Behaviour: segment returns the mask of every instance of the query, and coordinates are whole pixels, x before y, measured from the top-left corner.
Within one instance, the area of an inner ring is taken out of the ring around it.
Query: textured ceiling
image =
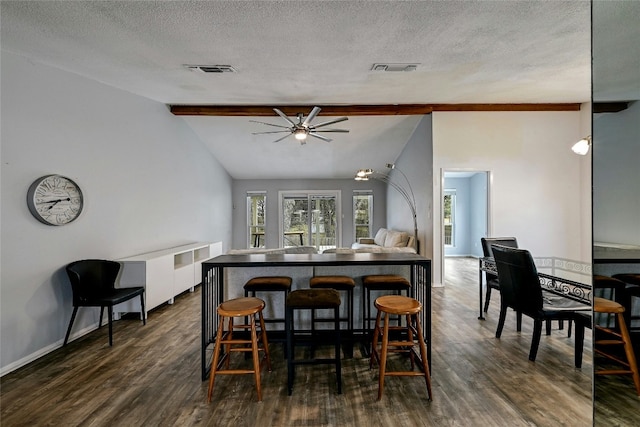
[[[283,2],[255,1],[120,1],[16,1],[1,1],[2,49],[165,104],[262,105],[486,103],[572,103],[589,101],[591,88],[590,55],[590,3],[585,1],[523,2],[502,1],[492,2],[303,1]],[[250,117],[182,117],[235,178],[344,178],[352,176],[355,169],[370,166],[379,168],[398,156],[419,121],[417,116],[389,116],[381,117],[353,117],[336,127],[350,129],[350,134],[335,134],[330,144],[315,139],[301,147],[292,137],[274,145],[272,135],[254,136],[250,134],[269,127],[249,122]],[[205,74],[186,70],[185,64],[233,65],[237,73]],[[409,63],[418,63],[417,71],[389,73],[371,71],[373,63]],[[283,125],[283,120],[274,114],[260,120]],[[316,122],[330,119],[321,113]]]

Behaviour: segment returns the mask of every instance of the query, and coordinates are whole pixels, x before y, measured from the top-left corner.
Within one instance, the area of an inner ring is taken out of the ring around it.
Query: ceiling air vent
[[[206,73],[233,73],[237,71],[231,66],[229,65],[185,65],[186,68],[192,71]]]
[[[400,71],[415,71],[419,64],[417,63],[375,63],[370,70],[375,71],[395,72]]]

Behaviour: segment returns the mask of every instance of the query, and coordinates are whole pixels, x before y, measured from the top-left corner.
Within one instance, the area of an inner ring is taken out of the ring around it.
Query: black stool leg
[[[295,369],[293,361],[295,356],[293,349],[293,310],[289,308],[285,308],[285,319],[286,341],[287,357],[287,375],[288,395],[291,396],[292,394],[294,378],[294,369]]]
[[[334,309],[335,323],[336,338],[335,349],[336,369],[337,381],[338,394],[342,394],[342,388],[341,365],[341,356],[340,352],[341,348],[340,325],[340,313],[339,306]]]

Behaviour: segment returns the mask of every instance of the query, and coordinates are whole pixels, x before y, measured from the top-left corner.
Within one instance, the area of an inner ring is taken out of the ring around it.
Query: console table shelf
[[[144,285],[145,289],[145,316],[152,309],[166,302],[172,304],[175,296],[187,290],[193,291],[195,286],[201,283],[201,265],[204,260],[214,257],[222,253],[222,243],[197,242],[189,244],[141,254],[116,260],[122,264],[118,286],[123,287]],[[139,301],[130,300],[113,308],[117,317],[122,313],[141,311]]]

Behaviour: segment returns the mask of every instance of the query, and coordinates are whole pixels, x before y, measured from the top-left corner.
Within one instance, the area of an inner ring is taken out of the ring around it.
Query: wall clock
[[[29,210],[34,217],[44,224],[56,226],[68,224],[76,219],[82,211],[83,205],[83,195],[78,185],[72,180],[64,176],[52,174],[43,176],[34,181],[29,188],[27,195],[27,202]]]

